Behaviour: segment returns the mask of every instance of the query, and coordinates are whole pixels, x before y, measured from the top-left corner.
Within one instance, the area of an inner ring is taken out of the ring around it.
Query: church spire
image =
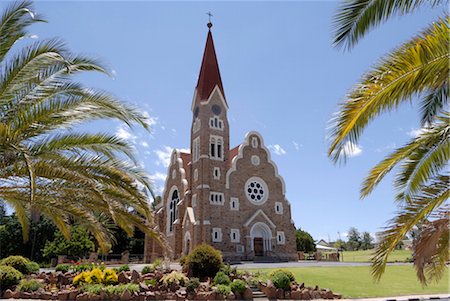
[[[200,71],[196,88],[197,92],[197,100],[203,100],[208,98],[216,85],[218,86],[223,96],[224,95],[224,91],[221,79],[219,68],[214,46],[211,30],[212,24],[210,21],[207,25],[209,28]]]

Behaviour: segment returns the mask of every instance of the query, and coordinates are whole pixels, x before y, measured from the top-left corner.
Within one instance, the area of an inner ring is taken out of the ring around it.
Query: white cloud
[[[343,154],[349,157],[354,157],[358,156],[362,154],[362,147],[349,141],[347,141],[343,147],[342,150]]]
[[[143,147],[148,148],[149,146],[149,144],[147,142],[143,141],[142,140],[141,144]]]
[[[147,122],[146,122],[149,127],[151,128],[155,125],[156,125],[158,121],[158,117],[152,116],[147,112],[149,111],[143,111],[143,116],[147,118]]]
[[[161,165],[165,167],[168,167],[170,163],[170,157],[173,150],[173,148],[168,146],[163,146],[163,148],[161,149],[155,150],[154,152],[157,156],[158,157],[158,161],[154,162],[157,164],[155,165]]]
[[[411,137],[415,138],[417,137],[425,131],[425,129],[423,128],[417,128],[415,129],[411,129],[407,134]]]
[[[124,140],[128,140],[130,143],[135,144],[137,136],[134,135],[126,125],[123,124],[118,127],[116,132],[115,135],[119,138]]]
[[[155,172],[155,173],[150,175],[149,177],[152,183],[153,183],[152,188],[153,186],[153,192],[157,195],[161,195],[163,191],[164,187],[164,184],[166,179],[166,175],[160,172]]]
[[[375,152],[381,153],[382,152],[389,151],[396,148],[396,143],[392,143],[384,147],[375,149]]]
[[[269,145],[268,148],[275,154],[281,156],[281,155],[285,155],[286,153],[286,151],[278,144],[274,144],[276,145]]]
[[[304,146],[302,144],[298,144],[296,141],[292,141],[292,142],[294,146],[295,150],[299,151],[300,148]]]

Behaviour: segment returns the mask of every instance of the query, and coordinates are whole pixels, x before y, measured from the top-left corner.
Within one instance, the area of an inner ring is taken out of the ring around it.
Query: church
[[[221,251],[225,262],[234,262],[244,260],[284,261],[298,260],[296,249],[295,226],[291,216],[291,206],[285,195],[285,182],[280,176],[260,133],[252,131],[246,135],[242,144],[230,148],[229,130],[230,126],[227,116],[229,107],[222,82],[211,31],[212,24],[208,22],[208,33],[199,75],[192,102],[192,122],[190,134],[190,153],[174,150],[171,157],[161,201],[155,209],[155,222],[157,230],[164,236],[172,259],[176,259],[188,253],[196,246],[202,243],[208,244]],[[146,236],[144,260],[149,262],[163,255],[162,248],[154,239]]]

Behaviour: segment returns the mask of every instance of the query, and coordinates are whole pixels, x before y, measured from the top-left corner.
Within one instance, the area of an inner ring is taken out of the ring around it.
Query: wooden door
[[[264,254],[263,238],[259,237],[255,237],[254,240],[254,255],[257,256],[263,256]]]

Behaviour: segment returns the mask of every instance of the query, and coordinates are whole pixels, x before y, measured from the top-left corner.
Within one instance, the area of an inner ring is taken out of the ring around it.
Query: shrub
[[[231,281],[229,277],[223,272],[218,272],[214,278],[214,284],[218,285],[221,284],[230,285]]]
[[[187,257],[185,263],[184,269],[188,271],[189,275],[196,277],[202,278],[209,277],[214,277],[220,269],[223,263],[222,260],[222,256],[220,252],[211,246],[205,244],[201,244],[194,249]]]
[[[100,295],[103,290],[104,290],[104,286],[101,284],[89,284],[91,285],[86,285],[81,288],[82,291],[94,295]]]
[[[287,290],[290,288],[291,282],[291,281],[288,275],[283,271],[276,271],[270,278],[275,287],[280,289]]]
[[[118,277],[115,271],[111,269],[105,269],[103,272],[103,283],[106,285],[113,285],[118,283]]]
[[[236,279],[231,283],[230,287],[233,292],[237,293],[242,294],[245,292],[246,288],[246,282],[240,279]]]
[[[24,274],[28,274],[27,265],[30,261],[26,258],[22,256],[14,255],[15,256],[10,256],[1,260],[0,265],[4,265],[12,267]]]
[[[105,293],[109,294],[107,295],[112,295],[114,294],[119,295],[123,294],[126,290],[130,292],[132,294],[136,293],[140,291],[140,288],[138,284],[121,284],[117,285],[113,285],[105,286],[104,289]]]
[[[17,287],[17,290],[21,292],[32,292],[36,291],[40,288],[43,287],[43,284],[34,279],[26,280],[28,279],[22,279]]]
[[[126,272],[124,271],[130,271],[130,269],[128,265],[126,264],[124,265],[123,265],[119,267],[114,268],[114,270],[118,273],[122,272],[122,271]]]
[[[238,274],[237,269],[236,267],[231,267],[230,264],[226,264],[228,265],[224,265],[221,269],[221,271],[225,273],[227,276],[232,277],[233,277]]]
[[[172,271],[172,272],[166,275],[161,278],[161,282],[169,286],[173,284],[184,286],[184,285],[188,280],[188,279],[185,275],[181,273],[176,271]]]
[[[103,281],[103,274],[101,270],[97,268],[94,268],[89,274],[89,279],[88,283],[91,284],[101,284]]]
[[[163,260],[159,258],[158,258],[154,260],[152,264],[155,269],[157,269],[161,267],[163,263]]]
[[[26,264],[27,274],[30,274],[38,272],[40,267],[39,264],[33,261],[30,261]]]
[[[148,265],[143,268],[141,272],[143,274],[147,274],[155,271],[155,267],[151,264],[152,265]]]
[[[227,296],[231,293],[231,289],[230,286],[223,284],[221,284],[216,287],[216,292],[225,296]]]
[[[78,285],[86,284],[90,282],[90,272],[85,271],[83,272],[82,272],[76,276],[75,276],[73,280],[73,284],[77,286]]]
[[[290,280],[292,282],[296,282],[296,280],[294,275],[291,271],[287,270],[280,269],[276,270],[275,270],[270,273],[269,277],[271,277],[277,273],[278,272],[282,272],[286,274]]]
[[[91,271],[95,266],[94,264],[90,263],[85,263],[83,264],[75,265],[73,269],[74,269],[75,273],[76,272]]]
[[[69,271],[71,267],[69,264],[58,264],[55,269],[57,271],[59,271],[65,273]]]
[[[199,279],[194,277],[188,280],[185,285],[186,287],[186,291],[189,292],[193,292],[198,288],[200,284],[200,280]]]
[[[148,279],[144,281],[145,284],[149,286],[156,286],[158,282],[155,278],[151,278],[153,279]]]
[[[3,290],[4,289],[11,286],[16,285],[19,283],[23,276],[21,272],[14,268],[10,266],[2,265],[0,265],[0,286]]]

